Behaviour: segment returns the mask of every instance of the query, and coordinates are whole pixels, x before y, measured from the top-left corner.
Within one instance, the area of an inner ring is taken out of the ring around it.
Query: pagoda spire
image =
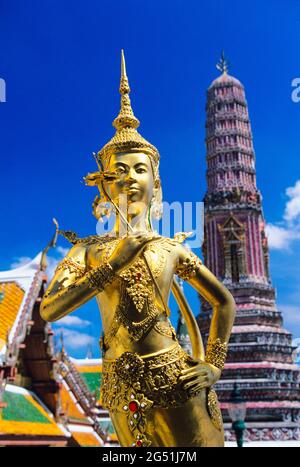
[[[222,50],[221,57],[219,61],[216,65],[216,68],[223,74],[227,74],[228,72],[229,67],[229,63],[225,56],[224,50]]]
[[[300,367],[294,364],[294,347],[291,334],[282,327],[282,313],[277,309],[275,292],[269,272],[269,251],[262,205],[262,198],[256,182],[255,156],[251,126],[244,86],[238,79],[228,74],[228,63],[223,52],[217,68],[223,73],[213,81],[207,90],[206,117],[206,132],[207,190],[204,201],[204,223],[205,231],[203,249],[204,263],[226,286],[236,301],[236,317],[229,344],[228,358],[221,378],[214,386],[223,405],[230,403],[234,382],[238,383],[241,394],[247,399],[249,422],[247,429],[248,440],[283,440],[300,438],[299,424],[300,416]],[[204,340],[208,339],[213,311],[211,304],[203,300],[202,309],[198,321]],[[227,439],[231,439],[231,433],[227,432]]]

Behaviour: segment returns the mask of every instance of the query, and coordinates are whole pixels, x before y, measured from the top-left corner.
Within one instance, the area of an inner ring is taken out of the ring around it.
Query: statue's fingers
[[[200,378],[196,378],[198,379],[189,382],[184,385],[184,389],[188,390],[189,389],[198,385],[204,384],[208,384],[208,379],[206,377],[202,377]]]
[[[201,376],[206,376],[208,374],[206,370],[202,369],[204,370],[193,371],[180,376],[179,379],[181,381],[189,380],[190,379],[194,377]]]
[[[189,381],[195,378],[197,378],[198,374],[196,373],[192,373],[184,376],[179,377],[179,381],[182,382]]]
[[[210,386],[209,383],[205,382],[207,383],[198,384],[194,387],[189,390],[190,393],[192,394],[196,393],[202,389],[203,389]]]
[[[198,392],[201,388],[199,384],[198,384],[193,387],[189,389],[189,393],[193,394],[194,393]]]
[[[196,371],[200,373],[201,372],[206,372],[207,374],[207,367],[203,365],[200,364],[200,365],[195,366],[185,369],[181,371],[181,375],[184,375],[189,373],[194,372]]]
[[[199,384],[197,388],[197,390],[203,389],[211,386],[212,385],[208,382],[204,382],[204,383]]]

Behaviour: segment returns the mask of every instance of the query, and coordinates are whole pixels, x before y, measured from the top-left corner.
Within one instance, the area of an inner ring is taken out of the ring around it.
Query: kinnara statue
[[[102,404],[108,410],[121,446],[186,447],[224,446],[224,437],[222,419],[216,394],[212,387],[220,377],[226,357],[228,343],[235,313],[234,299],[225,287],[202,263],[200,259],[183,243],[187,235],[183,231],[170,238],[159,235],[152,227],[152,215],[161,216],[162,192],[159,170],[159,151],[138,133],[139,120],[134,116],[129,96],[130,90],[122,51],[120,92],[121,96],[121,111],[113,123],[116,130],[115,136],[95,155],[99,169],[85,178],[86,184],[97,186],[99,191],[93,206],[98,218],[107,215],[109,209],[114,210],[115,220],[113,228],[106,234],[79,238],[71,232],[64,232],[73,245],[64,259],[60,262],[41,303],[41,315],[44,320],[52,322],[60,319],[78,308],[95,296],[99,306],[103,328],[101,343],[103,358],[103,377],[101,386]],[[209,338],[205,352],[199,329],[192,312],[174,275],[189,283],[213,308]],[[169,318],[168,298],[172,289],[189,330],[193,353],[192,358],[181,348]],[[127,197],[127,209],[121,206],[122,195]]]

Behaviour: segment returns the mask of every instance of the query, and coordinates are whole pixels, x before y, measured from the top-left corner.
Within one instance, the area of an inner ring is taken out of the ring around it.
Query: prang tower
[[[269,252],[262,206],[262,198],[256,183],[255,156],[250,121],[244,88],[240,81],[228,74],[227,62],[223,55],[217,67],[222,74],[213,81],[207,91],[206,118],[206,131],[207,191],[205,195],[205,237],[203,248],[205,264],[230,290],[236,301],[237,313],[229,348],[228,358],[222,378],[216,386],[223,411],[224,419],[229,421],[226,408],[236,381],[242,394],[247,401],[247,439],[300,439],[299,423],[300,419],[300,367],[293,363],[292,335],[282,327],[282,316],[275,303],[275,291],[272,285],[269,272]],[[207,337],[211,312],[209,304],[202,302],[202,312],[198,318],[201,331]],[[233,436],[227,431],[227,437]]]

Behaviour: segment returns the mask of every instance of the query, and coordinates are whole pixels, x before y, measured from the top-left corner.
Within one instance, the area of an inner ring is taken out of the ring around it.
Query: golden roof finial
[[[224,74],[226,74],[228,73],[229,63],[227,59],[225,57],[224,50],[222,50],[221,57],[219,61],[216,65],[216,68]]]

